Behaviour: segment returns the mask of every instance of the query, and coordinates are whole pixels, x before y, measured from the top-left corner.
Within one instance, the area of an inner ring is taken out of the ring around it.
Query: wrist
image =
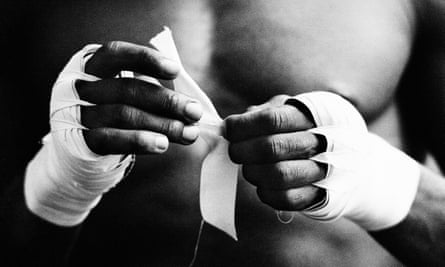
[[[367,131],[366,125],[362,117],[352,104],[335,94],[324,92],[313,92],[294,97],[306,106],[311,113],[316,125],[310,132],[324,136],[327,142],[326,151],[310,158],[314,161],[328,165],[326,179],[313,184],[326,190],[326,201],[305,210],[303,214],[311,218],[322,221],[332,221],[344,216],[368,230],[376,230],[386,228],[399,223],[408,213],[413,202],[416,192],[420,175],[420,168],[418,163],[402,152],[388,144],[386,141]]]
[[[131,161],[132,157],[126,157],[121,161],[122,155],[100,156],[96,155],[90,151],[84,142],[80,129],[72,131],[52,133],[50,138],[46,138],[45,144],[28,166],[25,175],[25,196],[27,207],[36,215],[48,221],[61,226],[71,226],[81,223],[98,203],[102,195],[120,181]]]

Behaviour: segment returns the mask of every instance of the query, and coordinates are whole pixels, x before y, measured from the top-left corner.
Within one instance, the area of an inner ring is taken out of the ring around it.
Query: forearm
[[[1,197],[0,204],[1,211],[0,216],[2,241],[6,243],[7,252],[6,254],[13,265],[34,266],[61,266],[66,265],[72,248],[76,241],[80,230],[80,226],[74,227],[60,227],[43,220],[29,211],[25,203],[23,189],[23,180],[22,176],[18,176]]]
[[[424,266],[445,266],[445,179],[425,168],[422,168],[417,194],[408,216],[400,223],[393,227],[382,231],[371,233],[371,235],[395,256],[407,265]],[[444,44],[445,38],[443,27],[445,20],[445,0],[425,0],[423,1],[413,1],[417,11],[419,39],[417,49],[413,51],[414,59],[412,65],[416,80],[421,82],[423,93],[427,96],[416,100],[417,105],[421,107],[420,119],[434,118],[434,123],[426,123],[419,136],[415,136],[419,140],[424,140],[430,150],[443,170],[445,166],[443,147],[444,114],[443,101],[444,97],[443,90],[444,86],[443,73],[445,62]],[[415,124],[417,120],[410,117],[411,123]],[[411,99],[409,94],[405,99]]]
[[[400,224],[388,229],[371,233],[371,235],[395,256],[407,265],[420,266],[443,266],[445,263],[445,211],[444,207],[445,199],[445,179],[425,168],[422,168],[421,176],[418,191],[412,207],[408,215]]]

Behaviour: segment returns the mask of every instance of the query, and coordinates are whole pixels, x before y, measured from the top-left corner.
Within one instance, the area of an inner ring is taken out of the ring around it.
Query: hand
[[[246,179],[258,187],[258,195],[263,202],[279,210],[303,210],[303,214],[317,221],[333,221],[341,217],[349,219],[365,229],[373,231],[388,228],[400,222],[407,216],[416,194],[420,173],[419,164],[401,151],[393,147],[380,137],[368,132],[365,121],[359,111],[346,99],[333,93],[319,91],[298,95],[285,101],[288,104],[267,107],[227,118],[227,137],[231,142],[229,152],[233,161],[243,164],[243,173]]]
[[[90,82],[77,80],[75,85],[80,99],[96,104],[95,106],[81,106],[81,124],[90,129],[84,131],[84,137],[87,145],[93,152],[103,155],[107,154],[156,153],[166,152],[169,142],[184,144],[191,144],[196,140],[199,134],[199,128],[191,125],[202,117],[202,109],[199,103],[189,97],[159,85],[132,78],[115,78],[122,70],[131,71],[144,75],[164,80],[171,80],[175,78],[179,70],[179,64],[164,57],[155,49],[124,42],[115,41],[107,44],[98,49],[85,65],[85,73],[100,77],[101,80]]]
[[[261,201],[278,210],[295,211],[302,210],[319,202],[325,197],[325,191],[311,184],[324,178],[326,174],[326,165],[310,160],[310,157],[325,150],[326,143],[323,137],[306,131],[314,127],[314,123],[309,113],[305,112],[304,106],[297,107],[290,104],[282,104],[289,97],[277,96],[265,104],[253,107],[243,114],[230,116],[225,119],[226,127],[226,138],[230,141],[229,154],[232,160],[236,163],[242,164],[242,172],[245,179],[257,187],[257,193]]]
[[[143,75],[166,80],[172,80],[181,68],[176,63],[163,57],[156,50],[124,42],[113,42],[103,46],[88,45],[73,56],[60,74],[53,87],[50,112],[51,133],[43,140],[43,147],[29,164],[25,176],[25,195],[27,207],[35,214],[48,221],[61,226],[72,226],[83,222],[91,210],[99,203],[101,196],[121,181],[130,168],[134,157],[127,154],[146,153],[163,153],[167,148],[170,141],[183,144],[190,144],[197,139],[199,132],[197,126],[191,125],[200,119],[203,111],[201,105],[192,99],[160,85],[139,79],[125,78],[114,78],[123,70],[132,71],[142,79]],[[90,60],[86,57],[92,54]]]

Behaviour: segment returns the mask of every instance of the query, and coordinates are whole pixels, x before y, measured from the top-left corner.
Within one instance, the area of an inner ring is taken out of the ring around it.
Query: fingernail
[[[198,126],[185,126],[183,130],[182,136],[184,140],[191,142],[195,141],[198,137],[199,133],[199,129]]]
[[[167,150],[169,143],[167,138],[163,136],[159,137],[156,137],[155,141],[156,149],[159,152],[165,152],[163,151]]]
[[[194,121],[198,121],[201,117],[203,113],[203,111],[202,107],[199,103],[195,102],[189,102],[185,107],[185,115],[190,119]]]

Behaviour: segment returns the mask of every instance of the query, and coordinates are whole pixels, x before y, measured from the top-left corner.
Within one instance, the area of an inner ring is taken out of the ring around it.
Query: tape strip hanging
[[[201,90],[194,80],[188,75],[181,64],[181,69],[179,75],[174,81],[175,90],[194,98],[201,102],[204,110],[203,116],[199,123],[201,131],[200,137],[208,144],[209,152],[203,163],[201,172],[200,193],[200,206],[203,219],[208,223],[223,231],[236,240],[237,238],[235,223],[235,206],[238,166],[230,161],[228,154],[228,143],[222,136],[222,132],[224,128],[223,122],[212,103],[205,93]],[[164,26],[164,30],[153,38],[150,43],[166,56],[181,63],[170,29]]]

